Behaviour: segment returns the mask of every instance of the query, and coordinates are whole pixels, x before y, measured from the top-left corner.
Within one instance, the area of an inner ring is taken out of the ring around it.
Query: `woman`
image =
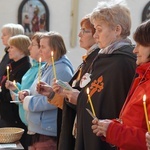
[[[40,39],[43,34],[43,33],[38,32],[33,35],[31,43],[28,48],[30,53],[30,57],[32,58],[32,67],[26,72],[22,78],[21,83],[21,85],[18,81],[16,84],[19,89],[22,90],[30,88],[30,87],[32,84],[38,73],[39,69],[39,65],[40,51]],[[8,81],[7,79],[6,86],[5,84],[6,88],[7,88],[13,91],[14,92],[11,92],[14,101],[19,102],[18,95],[17,93],[19,92],[14,85],[12,81]],[[26,126],[27,124],[25,116],[25,111],[24,111],[22,103],[17,103],[19,106],[19,114],[22,121]],[[43,65],[44,65],[43,61],[42,64]]]
[[[31,145],[28,150],[37,149],[52,150],[56,150],[57,148],[57,143],[56,145],[57,139],[57,109],[55,106],[48,104],[47,97],[42,95],[38,94],[35,88],[37,83],[39,82],[39,78],[36,78],[29,90],[31,92],[24,91],[20,92],[20,98],[23,102],[23,106],[26,112],[28,127],[28,131],[31,136],[32,134],[32,138]],[[41,38],[40,43],[41,56],[42,58],[46,63],[42,71],[41,81],[46,82],[46,83],[51,85],[54,74],[52,64],[51,53],[53,50],[54,54],[55,67],[57,78],[62,80],[67,81],[72,77],[73,71],[72,66],[65,54],[67,53],[65,46],[62,36],[59,33],[55,32],[49,32],[44,34]]]
[[[122,109],[118,120],[114,119],[115,120],[102,120],[98,121],[97,119],[93,120],[93,124],[92,128],[94,133],[98,136],[104,136],[106,139],[106,141],[112,144],[117,146],[121,150],[134,150],[132,149],[141,150],[147,150],[145,136],[146,131],[147,133],[147,127],[146,122],[143,105],[143,97],[144,93],[146,95],[146,99],[147,111],[150,112],[150,91],[149,93],[150,85],[150,20],[148,20],[148,21],[141,24],[136,30],[134,34],[134,39],[136,42],[136,46],[133,52],[137,55],[137,62],[136,60],[137,67],[136,71],[137,75],[137,77],[135,78],[131,88],[126,99],[126,101]]]
[[[78,36],[79,36],[80,47],[85,49],[86,51],[86,55],[84,56],[83,63],[78,67],[76,72],[72,78],[69,83],[72,87],[74,89],[76,89],[81,90],[82,88],[80,85],[80,81],[84,74],[86,73],[90,73],[90,69],[89,69],[93,61],[97,55],[99,51],[98,45],[97,45],[93,36],[95,32],[94,26],[91,24],[90,20],[90,16],[89,14],[82,18],[80,25],[81,28]],[[75,141],[74,135],[72,134],[75,118],[76,114],[75,105],[72,105],[68,100],[63,98],[64,102],[63,103],[63,107],[60,103],[60,97],[58,101],[57,98],[57,96],[51,100],[48,101],[52,104],[54,104],[54,102],[56,106],[61,108],[63,111],[62,122],[61,131],[60,131],[60,127],[58,128],[58,132],[60,132],[60,135],[59,141],[58,145],[59,145],[58,149],[61,150],[69,150],[74,149]],[[44,91],[39,91],[39,93],[44,94],[47,96],[50,94],[51,90],[51,89],[46,88],[46,86],[43,86],[43,88],[41,84],[40,90],[41,89]],[[56,95],[61,95],[63,94],[61,89],[56,83],[53,87],[55,89]],[[43,93],[46,92],[47,89],[47,93]],[[57,123],[60,124],[60,122]]]
[[[26,131],[26,126],[21,122],[18,111],[18,106],[15,104],[13,104],[11,103],[12,99],[9,90],[4,86],[8,76],[10,81],[15,81],[20,83],[23,75],[25,74],[30,67],[31,66],[28,55],[29,55],[28,47],[30,44],[30,38],[24,35],[17,35],[12,37],[11,37],[8,42],[9,47],[10,47],[8,51],[9,55],[9,59],[13,60],[13,61],[9,66],[9,73],[5,72],[5,77],[3,77],[2,84],[2,90],[0,93],[0,112],[1,120],[3,120],[6,124],[6,126],[13,127],[21,127],[25,129]],[[24,147],[26,146],[24,142],[24,135],[21,140],[21,144],[22,143]]]
[[[148,21],[141,24],[136,30],[134,34],[134,39],[136,42],[136,46],[133,51],[137,56],[136,64],[137,64],[136,72],[138,76],[135,78],[126,100],[126,101],[121,111],[119,118],[119,120],[102,120],[98,121],[97,119],[93,121],[93,125],[92,127],[93,131],[97,136],[102,135],[106,137],[106,141],[112,144],[117,146],[121,150],[134,150],[132,149],[141,150],[145,150],[147,149],[146,145],[145,136],[147,129],[144,111],[143,104],[143,95],[146,95],[147,109],[148,112],[150,112],[150,95],[149,91],[150,87],[150,33],[150,20],[148,20]]]
[[[24,30],[23,26],[22,26],[19,24],[15,24],[9,23],[11,24],[6,24],[2,27],[1,31],[2,33],[2,37],[1,35],[2,42],[5,47],[5,53],[0,63],[0,69],[1,67],[0,76],[0,83],[1,81],[3,76],[5,72],[7,64],[8,64],[12,61],[9,59],[8,52],[9,47],[8,42],[9,38],[16,35],[20,34],[24,34]]]
[[[121,3],[109,2],[99,2],[97,8],[95,8],[91,14],[91,18],[90,19],[94,26],[96,30],[94,36],[98,44],[101,49],[97,57],[91,67],[91,75],[83,78],[82,83],[85,85],[82,89],[77,97],[77,102],[76,100],[77,108],[77,136],[76,140],[75,149],[80,150],[86,150],[97,149],[102,150],[106,149],[108,150],[116,148],[111,146],[111,145],[100,139],[94,135],[91,129],[92,122],[92,117],[88,113],[86,109],[87,108],[91,110],[91,106],[88,101],[87,88],[89,88],[89,95],[92,101],[96,116],[101,119],[108,118],[118,118],[120,110],[123,104],[133,78],[135,71],[135,58],[132,52],[133,48],[131,41],[127,38],[130,33],[131,23],[130,13],[127,7]],[[70,102],[76,103],[71,95],[71,91],[64,92],[68,95]]]

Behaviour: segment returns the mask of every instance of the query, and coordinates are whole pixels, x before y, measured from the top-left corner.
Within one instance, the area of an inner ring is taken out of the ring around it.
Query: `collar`
[[[5,47],[4,51],[7,53],[8,53],[8,49],[11,47]]]
[[[99,48],[98,45],[99,44],[95,44],[91,46],[87,51],[86,55],[88,55],[92,53],[95,49]]]
[[[137,67],[136,72],[137,73],[139,74],[139,78],[140,77],[144,76],[149,79],[150,77],[150,62],[146,62],[148,63],[145,63]]]

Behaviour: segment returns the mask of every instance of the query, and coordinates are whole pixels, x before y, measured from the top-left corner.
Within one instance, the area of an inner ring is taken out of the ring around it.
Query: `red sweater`
[[[150,62],[137,67],[136,72],[137,72],[139,76],[135,79],[131,89],[130,91],[123,107],[120,114],[121,123],[117,121],[114,121],[109,125],[106,136],[106,141],[112,144],[117,146],[121,150],[147,150],[146,143],[145,134],[147,131],[146,119],[145,118],[143,103],[143,96],[145,93],[147,97],[146,99],[147,111],[149,115],[150,113]],[[150,119],[150,114],[149,116],[149,121]]]

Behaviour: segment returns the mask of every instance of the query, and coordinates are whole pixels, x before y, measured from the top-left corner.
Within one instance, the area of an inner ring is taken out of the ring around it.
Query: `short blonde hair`
[[[48,32],[44,34],[43,34],[41,38],[48,38],[50,48],[53,49],[54,53],[54,60],[58,60],[59,59],[64,55],[67,53],[66,47],[62,36],[57,32],[53,31],[49,31],[51,32]]]
[[[112,29],[118,25],[120,25],[122,28],[121,37],[125,38],[130,35],[131,25],[131,20],[130,11],[127,6],[126,7],[125,1],[121,0],[123,1],[118,2],[112,1],[108,2],[104,1],[103,2],[99,2],[97,7],[95,8],[91,14],[91,18],[90,19],[93,24],[94,19],[95,20],[100,21],[103,21],[107,23]]]
[[[24,29],[22,25],[18,24],[9,23],[4,25],[3,24],[2,30],[5,29],[7,30],[11,37],[12,36],[13,36],[21,34],[23,35],[24,33]]]
[[[14,46],[20,50],[21,51],[27,56],[29,55],[29,51],[28,48],[31,42],[28,36],[24,35],[16,35],[12,37],[10,37],[10,39],[8,41],[8,45],[10,46]]]

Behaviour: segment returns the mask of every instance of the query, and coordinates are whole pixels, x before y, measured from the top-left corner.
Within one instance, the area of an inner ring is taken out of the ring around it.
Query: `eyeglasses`
[[[31,43],[30,46],[40,46],[37,44]]]
[[[89,33],[93,32],[90,30],[82,29],[81,27],[80,32],[82,34]]]

